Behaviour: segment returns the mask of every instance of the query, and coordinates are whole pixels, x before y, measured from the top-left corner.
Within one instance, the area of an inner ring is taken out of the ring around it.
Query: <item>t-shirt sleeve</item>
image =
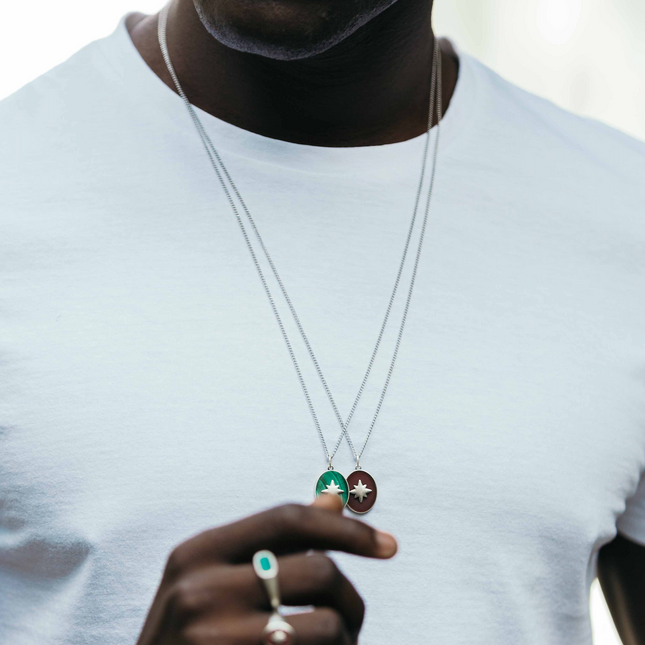
[[[642,545],[645,546],[645,471],[641,477],[639,484],[635,493],[632,497],[627,500],[626,508],[623,514],[619,516],[616,525],[618,532],[629,539]]]

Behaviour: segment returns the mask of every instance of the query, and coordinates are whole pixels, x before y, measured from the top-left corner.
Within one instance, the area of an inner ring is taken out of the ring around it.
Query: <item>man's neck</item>
[[[208,33],[199,19],[192,0],[175,0],[169,13],[167,38],[170,55],[181,83],[190,101],[207,112],[238,127],[280,140],[319,146],[359,146],[398,142],[418,136],[426,130],[434,37],[431,26],[431,3],[426,0],[400,0],[342,42],[323,53],[309,58],[290,61],[270,59],[237,51],[221,44]],[[174,91],[174,86],[165,66],[157,40],[157,16],[132,15],[128,25],[133,42],[151,69]],[[457,80],[458,60],[447,41],[442,41],[443,109],[447,107]]]

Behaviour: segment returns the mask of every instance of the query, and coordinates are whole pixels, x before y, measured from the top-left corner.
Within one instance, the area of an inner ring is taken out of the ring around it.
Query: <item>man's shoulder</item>
[[[3,179],[0,194],[0,222],[4,227],[11,221],[35,221],[57,217],[90,198],[99,200],[110,187],[110,178],[116,173],[125,172],[118,163],[111,163],[118,154],[127,160],[122,151],[127,135],[121,126],[128,118],[130,107],[119,73],[104,46],[106,39],[90,43],[67,60],[24,86],[16,92],[0,102],[0,175]]]
[[[101,98],[109,90],[106,80],[111,73],[109,59],[103,54],[104,38],[90,43],[78,51],[65,61],[28,83],[12,94],[0,101],[0,163],[6,162],[7,152],[16,147],[23,149],[32,141],[43,149],[61,136],[68,138],[83,121],[83,115],[87,115],[101,103]]]
[[[536,154],[538,160],[559,158],[564,162],[579,162],[583,167],[604,169],[614,176],[641,183],[645,169],[645,143],[600,121],[573,113],[544,98],[532,93],[505,79],[484,64],[469,56],[466,61],[473,69],[478,87],[478,99],[483,105],[483,111],[494,116],[490,123],[502,140],[514,139],[516,146],[519,142]]]
[[[73,176],[83,176],[83,166],[98,154],[97,133],[101,132],[119,104],[113,94],[118,85],[113,81],[116,76],[103,49],[103,39],[88,44],[65,61],[27,84],[0,102],[0,173],[6,188],[0,202],[6,206],[16,200],[35,199],[34,188],[38,187],[38,195],[71,181]]]

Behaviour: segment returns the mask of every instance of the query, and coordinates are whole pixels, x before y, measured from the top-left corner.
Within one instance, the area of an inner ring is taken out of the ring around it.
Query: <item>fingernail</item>
[[[378,557],[388,558],[393,556],[397,552],[398,546],[397,542],[393,535],[385,531],[377,530],[376,535],[377,553]]]

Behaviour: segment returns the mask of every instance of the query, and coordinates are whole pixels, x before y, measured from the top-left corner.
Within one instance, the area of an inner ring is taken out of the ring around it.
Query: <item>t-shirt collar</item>
[[[391,170],[396,168],[398,159],[407,159],[421,149],[426,135],[423,134],[403,142],[370,146],[328,147],[294,143],[271,138],[238,127],[195,107],[196,112],[216,147],[225,153],[251,158],[257,161],[286,166],[302,172],[326,172],[335,173],[357,171],[367,163],[373,169],[381,162]],[[156,75],[142,58],[132,41],[126,25],[130,13],[122,17],[115,31],[98,43],[111,71],[123,85],[123,90],[129,93],[137,108],[149,111],[151,118],[156,117],[170,129],[183,129],[196,136],[195,130],[181,98]],[[477,81],[473,62],[469,56],[460,52],[454,44],[460,60],[458,79],[455,90],[441,124],[440,150],[444,155],[455,139],[461,136],[469,123],[475,102]]]

